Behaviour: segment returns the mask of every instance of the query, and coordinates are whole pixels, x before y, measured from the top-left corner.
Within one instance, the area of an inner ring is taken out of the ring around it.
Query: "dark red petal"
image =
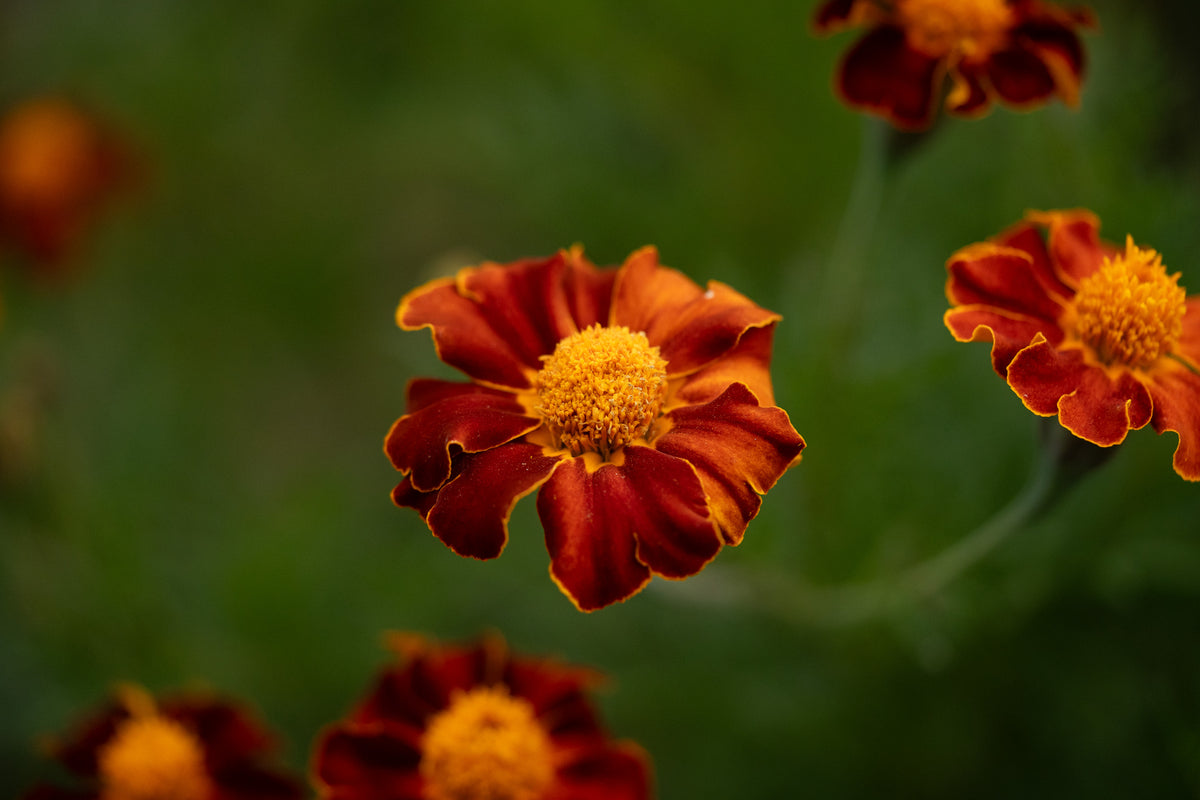
[[[507,665],[503,682],[510,688],[513,695],[524,699],[532,705],[536,714],[551,736],[595,737],[603,735],[597,717],[586,691],[601,681],[601,676],[591,671],[567,666],[544,660],[515,659]]]
[[[533,491],[544,482],[559,459],[542,455],[542,447],[522,442],[510,442],[494,449],[474,454],[462,454],[455,459],[454,477],[440,489],[424,515],[425,520],[433,533],[459,555],[482,559],[498,557],[507,542],[507,522],[517,500]],[[429,498],[413,492],[406,480],[392,494],[398,504],[421,508],[426,506]]]
[[[538,508],[546,533],[553,579],[580,609],[590,611],[625,599],[639,590],[649,579],[651,570],[672,579],[694,574],[717,553],[722,545],[710,519],[702,486],[694,470],[685,462],[644,447],[626,447],[621,467],[605,464],[594,472],[587,471],[582,457],[565,462],[547,482],[538,499]]]
[[[329,800],[422,800],[424,787],[418,768],[421,753],[413,744],[384,730],[340,726],[326,731],[318,741],[312,760],[314,775],[322,798]]]
[[[947,110],[959,116],[974,117],[984,114],[991,104],[991,97],[985,85],[986,74],[983,64],[961,62],[948,72],[952,81],[952,89],[945,101]]]
[[[956,340],[961,342],[992,341],[991,359],[993,368],[1001,377],[1005,377],[1010,363],[1017,353],[1029,345],[1039,333],[1055,345],[1063,339],[1063,332],[1056,326],[1051,326],[1044,320],[1014,314],[985,306],[972,305],[949,309],[944,316],[944,322]]]
[[[718,398],[707,404],[680,408],[670,413],[671,429],[654,443],[655,449],[689,462],[697,471],[708,500],[710,510],[728,544],[739,544],[749,522],[758,512],[761,495],[767,492],[798,457],[805,444],[782,409],[760,406],[753,394],[743,384],[733,384]]]
[[[232,704],[209,697],[181,695],[164,698],[159,702],[159,708],[164,715],[177,720],[196,735],[203,744],[208,765],[214,770],[259,755],[273,748],[274,738],[248,713]]]
[[[410,479],[406,477],[392,490],[391,497],[395,505],[416,509],[423,520],[427,519],[429,512],[438,499],[438,491],[422,492],[413,489]]]
[[[861,0],[827,0],[815,12],[813,23],[815,31],[819,33],[827,33],[835,31],[854,23],[852,19],[854,8]]]
[[[73,773],[80,776],[89,777],[97,774],[97,752],[115,733],[117,725],[129,716],[128,710],[118,701],[110,700],[99,711],[82,720],[60,741],[56,742],[53,747],[54,757]]]
[[[1046,416],[1057,413],[1061,424],[1077,436],[1100,446],[1111,446],[1123,441],[1129,430],[1143,427],[1150,421],[1153,405],[1146,387],[1130,372],[1122,370],[1111,377],[1103,367],[1089,364],[1080,348],[1056,349],[1038,336],[1032,345],[1019,353],[1008,366],[1008,382],[1027,407],[1036,413]]]
[[[475,453],[493,448],[517,438],[537,428],[542,421],[525,416],[525,409],[511,392],[476,385],[428,380],[414,382],[410,387],[410,405],[418,409],[399,418],[386,436],[384,449],[395,468],[408,474],[412,487],[418,491],[429,492],[438,489],[450,478],[452,458],[460,453]],[[432,396],[440,398],[430,402]]]
[[[911,130],[926,129],[933,121],[936,95],[943,81],[943,68],[940,59],[920,53],[909,46],[904,31],[893,25],[882,25],[869,32],[847,52],[841,64],[836,88],[848,104],[880,113],[898,127]]]
[[[607,325],[610,315],[614,284],[617,273],[617,269],[597,269],[583,254],[581,247],[576,246],[565,252],[567,269],[564,275],[564,290],[568,307],[577,329],[581,330],[594,324]]]
[[[1050,70],[1036,52],[1020,47],[1012,47],[992,54],[987,63],[987,74],[990,83],[1000,98],[1011,105],[1026,106],[1046,99],[1055,93],[1057,84]]]
[[[605,747],[585,748],[573,754],[569,761],[559,768],[556,782],[545,800],[647,800],[651,794],[651,770],[644,752],[633,744],[615,743]]]
[[[269,770],[247,762],[234,763],[216,772],[213,776],[215,787],[214,795],[210,800],[297,800],[307,797],[307,793],[298,780],[275,771]]]
[[[981,243],[964,248],[952,256],[947,265],[949,274],[946,289],[947,298],[955,305],[981,305],[1043,320],[1049,325],[1055,326],[1064,309],[1060,301],[1049,295],[1035,272],[1031,257],[1025,252],[990,243]]]
[[[1172,431],[1178,434],[1179,442],[1173,458],[1174,469],[1182,477],[1190,481],[1200,481],[1200,377],[1185,366],[1162,358],[1148,377],[1151,394],[1154,400],[1153,427],[1160,433]]]
[[[1042,227],[1028,221],[1022,221],[995,237],[996,244],[1021,250],[1029,256],[1031,270],[1047,294],[1064,302],[1073,296],[1074,290],[1061,281],[1053,268],[1046,245]]]
[[[617,276],[612,312],[613,324],[645,333],[651,345],[660,347],[662,357],[667,361],[668,377],[685,375],[698,369],[731,351],[748,330],[769,325],[779,320],[779,315],[762,308],[731,288],[713,281],[703,291],[689,278],[675,270],[660,266],[656,250],[648,246],[631,255]]]
[[[1063,283],[1073,289],[1077,289],[1080,281],[1095,272],[1101,265],[1106,254],[1112,253],[1112,248],[1104,244],[1099,237],[1099,220],[1090,211],[1077,211],[1035,212],[1028,215],[1031,220],[1048,226],[1047,247],[1056,274]]]
[[[1069,105],[1074,105],[1078,102],[1079,88],[1085,68],[1085,57],[1081,41],[1072,27],[1077,26],[1090,27],[1094,22],[1089,12],[1074,15],[1062,14],[1037,16],[1021,23],[1013,30],[1013,38],[1035,51],[1053,76],[1057,94]]]
[[[749,387],[762,405],[774,405],[774,397],[770,370],[775,324],[748,330],[741,338],[736,346],[725,355],[686,377],[677,391],[669,400],[670,404],[680,403],[692,405],[708,402],[721,394],[734,382],[742,383]]]

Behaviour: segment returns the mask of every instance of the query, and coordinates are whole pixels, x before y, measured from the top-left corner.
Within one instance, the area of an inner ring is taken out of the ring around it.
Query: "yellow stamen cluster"
[[[505,687],[481,686],[455,695],[447,708],[431,718],[423,737],[419,770],[425,781],[425,800],[541,800],[552,783],[555,773],[551,742],[528,700],[511,696]]]
[[[644,435],[659,414],[666,395],[666,362],[661,358],[659,348],[650,346],[645,334],[622,327],[604,327],[593,325],[560,341],[553,354],[543,357],[544,365],[536,377],[537,409],[561,444],[575,456],[587,451],[600,453],[606,460],[611,453]]]
[[[211,797],[213,788],[206,768],[203,751],[198,739],[178,722],[152,712],[138,713],[120,723],[114,735],[98,752],[98,765],[102,786],[100,800],[206,800]]]
[[[932,56],[943,56],[954,52],[965,57],[979,56],[998,49],[1012,24],[1012,12],[1005,0],[897,0],[896,12],[912,46]]]
[[[1174,346],[1181,334],[1186,295],[1184,288],[1178,285],[1179,273],[1167,275],[1159,254],[1152,249],[1142,249],[1135,246],[1131,237],[1127,237],[1126,252],[1113,258],[1106,258],[1100,269],[1081,282],[1074,301],[1075,329],[1082,342],[1090,347],[1101,362],[1137,368],[1147,367]]]

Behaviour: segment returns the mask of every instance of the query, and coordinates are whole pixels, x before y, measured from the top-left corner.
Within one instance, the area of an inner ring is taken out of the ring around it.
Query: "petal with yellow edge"
[[[953,255],[947,265],[949,275],[946,288],[946,296],[955,305],[982,304],[1045,320],[1053,324],[1063,312],[1063,304],[1049,295],[1034,270],[1031,256],[1020,250],[989,243],[980,243],[963,248]]]
[[[668,401],[672,406],[681,403],[692,404],[705,403],[717,397],[735,382],[746,385],[762,405],[774,405],[774,396],[770,370],[775,324],[751,329],[743,335],[734,349],[695,372],[688,375]]]
[[[899,128],[906,130],[924,129],[930,125],[934,115],[937,87],[942,83],[944,71],[939,59],[920,53],[909,46],[903,29],[890,25],[884,25],[871,30],[845,54],[835,87],[847,103],[872,110],[883,116]]]
[[[1063,334],[1058,328],[1039,319],[981,305],[950,308],[944,315],[944,322],[957,341],[963,342],[986,341],[994,342],[991,354],[993,369],[1002,377],[1006,376],[1009,365],[1018,352],[1029,346],[1037,335],[1053,337],[1054,344],[1060,342]]]
[[[689,462],[696,470],[709,500],[710,510],[728,544],[739,544],[748,524],[758,513],[762,497],[798,458],[805,444],[782,409],[760,406],[753,394],[743,385],[735,383],[711,403],[678,409],[669,415],[672,425],[668,432],[655,442],[656,449]]]
[[[1200,376],[1182,364],[1168,360],[1148,378],[1154,403],[1153,427],[1159,434],[1169,431],[1177,433],[1179,441],[1173,457],[1173,467],[1180,476],[1189,481],[1200,481]]]

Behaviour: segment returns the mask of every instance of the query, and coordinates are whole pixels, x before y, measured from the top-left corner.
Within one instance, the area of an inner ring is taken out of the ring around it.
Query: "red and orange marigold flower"
[[[74,785],[39,784],[24,796],[24,800],[259,800],[300,800],[305,794],[302,783],[261,763],[273,746],[272,738],[247,712],[229,702],[199,693],[166,697],[157,700],[138,687],[124,686],[104,709],[84,721],[65,738],[51,745],[52,756],[74,777]]]
[[[947,295],[953,307],[944,315],[947,326],[958,341],[992,341],[992,366],[1031,411],[1042,416],[1057,415],[1061,424],[1077,436],[1103,447],[1121,443],[1129,430],[1151,425],[1160,433],[1171,430],[1179,436],[1173,467],[1185,480],[1200,481],[1200,295],[1186,296],[1177,274],[1168,274],[1157,251],[1137,246],[1129,236],[1123,249],[1099,239],[1097,217],[1083,210],[1027,214],[1026,220],[988,242],[967,246],[949,259]]]
[[[949,112],[965,117],[984,114],[994,100],[1019,108],[1029,108],[1055,95],[1068,105],[1077,105],[1085,57],[1076,29],[1094,24],[1090,11],[1064,9],[1042,0],[828,0],[820,5],[814,18],[817,32],[828,33],[863,24],[870,30],[843,56],[836,80],[837,91],[849,105],[882,115],[899,128],[918,131],[932,124],[948,76],[951,86],[944,103]]]
[[[650,796],[650,768],[643,750],[632,743],[611,741],[601,725],[586,692],[602,679],[597,673],[546,660],[513,657],[497,636],[465,647],[439,646],[411,635],[397,635],[393,641],[403,661],[383,671],[356,710],[320,735],[314,752],[312,771],[319,795],[327,800],[465,800],[472,797],[493,800],[643,800]]]
[[[633,595],[655,574],[676,579],[696,574],[725,544],[738,545],[764,494],[799,457],[804,444],[783,410],[774,406],[769,366],[776,315],[716,281],[703,290],[680,272],[659,265],[657,252],[649,246],[633,253],[619,269],[594,267],[577,247],[546,258],[465,268],[453,278],[435,280],[403,297],[396,315],[402,329],[431,328],[439,358],[472,378],[468,383],[418,378],[408,387],[408,413],[396,422],[385,439],[385,451],[404,478],[392,493],[396,504],[416,508],[436,536],[458,554],[483,559],[498,557],[507,542],[507,520],[517,500],[541,487],[536,506],[544,527],[552,578],[581,610],[594,610]]]
[[[52,274],[62,271],[78,248],[86,231],[114,193],[133,178],[134,167],[129,147],[93,115],[66,99],[52,97],[32,99],[11,109],[0,120],[0,250],[19,250],[35,270]]]

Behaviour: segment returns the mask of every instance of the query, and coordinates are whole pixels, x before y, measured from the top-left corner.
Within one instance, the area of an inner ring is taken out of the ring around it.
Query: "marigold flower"
[[[1024,221],[990,241],[965,247],[949,259],[946,293],[953,307],[945,313],[945,324],[958,341],[992,341],[992,365],[1031,411],[1042,416],[1057,415],[1061,424],[1080,438],[1104,447],[1121,443],[1129,430],[1151,423],[1157,432],[1175,431],[1180,439],[1173,458],[1175,471],[1189,481],[1200,480],[1200,295],[1186,296],[1177,274],[1168,274],[1157,251],[1138,247],[1130,236],[1122,249],[1099,239],[1099,220],[1088,211],[1031,212]]]
[[[609,740],[586,693],[602,679],[597,673],[548,660],[511,657],[502,639],[493,636],[467,647],[438,646],[413,635],[398,634],[393,641],[402,662],[383,671],[364,700],[346,719],[331,726],[317,739],[312,770],[320,797],[341,800],[567,800],[571,798],[603,798],[607,800],[642,800],[650,796],[650,769],[646,755],[636,744]]]
[[[1083,9],[1064,9],[1042,0],[827,0],[818,7],[813,23],[820,34],[866,24],[871,29],[842,57],[835,86],[847,104],[881,115],[900,128],[914,131],[929,127],[948,75],[952,85],[944,103],[949,112],[962,116],[984,115],[993,100],[1018,108],[1030,108],[1055,95],[1069,106],[1076,106],[1084,68],[1084,51],[1075,29],[1094,25],[1092,13]]]
[[[576,248],[546,258],[465,268],[455,278],[436,280],[404,296],[396,313],[399,326],[409,331],[430,326],[440,359],[471,377],[469,384],[419,378],[408,385],[408,413],[392,425],[384,450],[404,477],[392,494],[395,504],[417,509],[434,534],[458,554],[486,560],[498,556],[507,542],[507,521],[517,499],[542,487],[537,504],[551,558],[551,577],[581,610],[594,610],[633,595],[655,574],[678,579],[697,573],[726,544],[737,545],[760,506],[760,498],[798,458],[804,444],[782,409],[774,407],[769,364],[776,315],[716,281],[703,290],[677,271],[660,266],[655,248],[635,251],[620,269],[598,269]]]
[[[127,147],[95,117],[64,98],[34,98],[11,109],[0,120],[0,247],[18,249],[40,270],[51,273],[62,271],[100,210],[119,187],[130,179],[134,167]]]
[[[298,800],[305,795],[302,785],[296,780],[259,764],[273,745],[271,737],[245,711],[228,702],[207,695],[191,694],[156,699],[137,686],[122,686],[113,701],[50,748],[54,757],[77,779],[74,786],[39,785],[25,794],[25,800]]]

